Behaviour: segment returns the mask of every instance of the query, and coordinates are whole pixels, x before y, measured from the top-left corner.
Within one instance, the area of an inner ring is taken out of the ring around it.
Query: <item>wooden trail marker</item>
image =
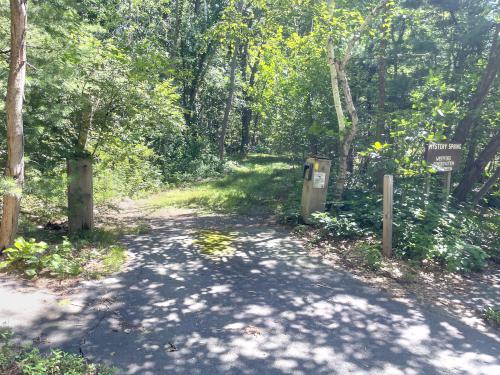
[[[462,144],[458,143],[437,143],[431,142],[426,146],[425,157],[426,162],[430,164],[437,172],[444,172],[443,188],[444,204],[445,209],[448,209],[450,191],[451,189],[451,175],[452,171],[457,170],[459,166],[462,155]],[[427,192],[427,186],[426,188],[426,194]]]
[[[444,205],[445,209],[448,209],[449,199],[451,188],[451,178],[452,170],[445,172],[444,179]]]
[[[68,189],[68,209],[69,229],[70,233],[77,233],[83,230],[92,230],[94,225],[93,210],[93,197],[92,160],[89,158],[75,158],[67,161]]]
[[[393,175],[384,175],[383,198],[383,255],[388,257],[392,256],[392,244],[393,210]]]

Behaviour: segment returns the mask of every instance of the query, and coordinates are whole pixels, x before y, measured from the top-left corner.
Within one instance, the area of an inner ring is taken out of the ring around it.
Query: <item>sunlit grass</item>
[[[180,187],[155,195],[143,202],[144,206],[152,208],[178,207],[199,208],[211,211],[227,213],[248,213],[262,211],[272,212],[287,199],[289,194],[297,187],[298,175],[298,169],[294,169],[292,163],[282,158],[268,155],[252,155],[237,162],[225,176],[207,181],[194,183],[190,186]]]
[[[127,260],[127,251],[123,246],[119,245],[114,245],[100,251],[100,259],[93,259],[93,262],[90,263],[85,271],[86,276],[91,279],[99,279],[108,276],[121,270],[123,266]]]
[[[204,230],[199,232],[196,239],[194,243],[199,246],[201,253],[210,257],[219,258],[225,258],[230,257],[234,255],[236,250],[232,245],[234,240],[234,236],[229,233],[225,233],[220,231],[210,230]]]

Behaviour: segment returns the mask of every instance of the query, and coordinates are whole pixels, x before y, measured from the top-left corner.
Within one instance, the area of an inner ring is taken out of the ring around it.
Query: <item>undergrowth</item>
[[[84,232],[77,236],[68,237],[55,235],[49,231],[40,231],[36,232],[38,238],[44,238],[48,242],[38,241],[33,238],[27,239],[19,237],[11,248],[5,250],[0,261],[0,270],[13,271],[20,271],[30,278],[38,276],[61,278],[67,278],[80,277],[88,279],[94,279],[104,277],[120,270],[127,258],[126,249],[118,243],[118,238],[126,231],[122,229],[107,229],[99,228],[89,232]],[[145,228],[134,228],[129,229],[134,234],[145,230]]]
[[[19,347],[12,343],[13,334],[10,329],[4,328],[0,328],[0,373],[12,375],[39,375],[43,374],[52,375],[112,375],[117,373],[117,369],[97,364],[89,363],[80,355],[69,353],[56,349],[51,350],[49,354],[42,354],[37,348],[30,346]]]

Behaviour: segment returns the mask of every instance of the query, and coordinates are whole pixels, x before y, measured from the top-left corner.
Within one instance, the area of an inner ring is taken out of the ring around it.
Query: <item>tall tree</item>
[[[27,0],[10,0],[11,37],[10,44],[10,66],[6,99],[7,147],[7,163],[5,173],[6,177],[14,180],[16,188],[14,192],[7,192],[3,198],[3,210],[0,231],[0,250],[10,245],[17,233],[22,189],[24,180],[24,161],[23,106],[26,70],[27,59],[26,54],[27,8]]]
[[[237,44],[232,52],[230,67],[230,76],[228,94],[225,107],[223,120],[222,121],[219,137],[219,144],[218,146],[219,158],[221,161],[224,159],[225,147],[225,142],[227,130],[229,122],[229,118],[233,103],[234,94],[235,90],[235,82],[237,62],[237,49],[238,47]]]
[[[458,202],[463,202],[472,191],[475,185],[479,180],[487,165],[496,155],[500,149],[500,132],[493,136],[469,169],[465,170],[461,181],[454,191],[453,194]]]
[[[469,103],[468,110],[466,116],[462,119],[457,127],[453,136],[453,141],[460,143],[464,143],[469,135],[480,115],[480,109],[485,99],[489,92],[495,78],[500,67],[500,44],[499,40],[500,24],[496,24],[495,31],[490,52],[488,62],[477,88]]]
[[[339,131],[338,153],[339,155],[337,176],[333,195],[336,200],[340,201],[343,194],[347,172],[349,152],[353,141],[357,132],[359,120],[358,114],[353,100],[347,74],[347,65],[351,57],[353,50],[364,32],[369,26],[378,13],[385,7],[389,0],[381,0],[357,30],[353,34],[346,47],[343,58],[339,59],[335,57],[335,47],[333,37],[328,38],[328,54],[331,76],[333,98],[337,115]],[[350,126],[346,129],[343,111],[339,93],[339,80],[343,89],[344,98],[351,120]],[[327,0],[327,5],[329,10],[332,15],[335,7],[335,0]]]

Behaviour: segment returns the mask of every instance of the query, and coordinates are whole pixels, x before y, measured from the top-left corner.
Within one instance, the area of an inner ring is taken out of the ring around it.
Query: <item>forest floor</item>
[[[42,348],[57,347],[84,355],[89,360],[117,365],[123,374],[258,374],[347,374],[500,374],[500,339],[497,331],[460,320],[456,315],[422,299],[413,291],[398,292],[404,283],[374,282],[375,277],[355,270],[345,271],[346,263],[335,258],[335,251],[311,246],[287,228],[277,224],[270,212],[285,201],[287,183],[285,175],[294,172],[280,161],[270,160],[215,181],[201,183],[190,189],[176,189],[139,202],[123,201],[106,222],[114,220],[123,225],[140,225],[149,228],[140,234],[125,234],[121,241],[128,250],[128,262],[122,271],[104,279],[65,284],[60,288],[41,287],[10,275],[0,275],[0,322],[14,329],[20,339],[32,341]],[[498,291],[493,285],[486,297],[498,301]],[[475,290],[471,298],[486,298]],[[215,186],[227,186],[223,189],[210,190]]]

